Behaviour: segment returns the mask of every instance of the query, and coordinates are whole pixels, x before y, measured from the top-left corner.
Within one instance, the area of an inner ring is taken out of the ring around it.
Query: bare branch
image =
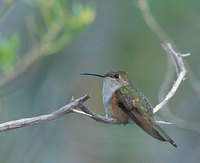
[[[68,104],[49,114],[39,116],[35,117],[19,119],[20,120],[15,120],[3,123],[0,124],[0,132],[3,132],[18,128],[23,128],[21,127],[29,126],[37,124],[44,122],[50,121],[58,118],[67,114],[74,113],[80,114],[91,118],[95,120],[96,121],[101,122],[107,124],[122,124],[118,120],[114,118],[106,117],[99,115],[94,112],[89,108],[85,105],[82,103],[84,102],[89,98],[91,97],[88,94],[84,96],[74,100],[72,97],[72,101]],[[76,109],[80,108],[82,111]]]
[[[73,112],[77,112],[73,109],[75,109],[81,106],[90,96],[88,94],[84,96],[78,99],[77,99],[70,103],[49,114],[45,115],[37,116],[38,117],[25,118],[17,120],[15,120],[7,122],[0,124],[0,132],[2,132],[14,129],[19,128],[36,124],[53,120],[60,117]]]
[[[167,43],[162,45],[165,50],[169,55],[174,57],[176,62],[172,62],[175,64],[177,63],[178,64],[174,66],[176,67],[176,66],[178,67],[180,72],[177,73],[178,77],[176,81],[174,83],[171,90],[168,93],[163,101],[156,106],[153,110],[153,112],[154,114],[166,105],[166,104],[173,96],[177,90],[181,83],[184,79],[186,74],[186,71],[182,58],[183,57],[191,55],[189,53],[187,54],[180,54],[175,52],[172,47],[170,43]]]

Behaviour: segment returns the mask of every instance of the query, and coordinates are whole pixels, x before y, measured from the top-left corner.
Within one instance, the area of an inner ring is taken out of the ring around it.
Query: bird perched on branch
[[[99,77],[103,78],[103,92],[102,90],[103,101],[106,113],[107,116],[112,117],[117,119],[122,123],[127,124],[125,123],[130,123],[130,120],[133,121],[141,128],[147,133],[153,137],[161,141],[167,141],[177,148],[177,146],[173,140],[161,129],[154,119],[153,114],[153,108],[149,101],[141,91],[135,87],[133,83],[129,80],[127,72],[120,70],[112,70],[104,74],[94,73],[80,73],[83,75],[90,75]]]

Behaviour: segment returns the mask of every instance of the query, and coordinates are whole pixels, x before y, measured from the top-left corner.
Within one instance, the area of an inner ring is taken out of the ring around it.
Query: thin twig
[[[171,122],[159,121],[157,120],[156,122],[160,124],[164,124],[169,125],[174,124]]]
[[[114,118],[109,117],[105,116],[98,115],[97,113],[93,112],[90,108],[85,105],[81,105],[80,108],[83,112],[90,114],[92,119],[94,119],[96,121],[108,124],[122,124],[120,121]]]
[[[189,52],[188,54],[180,54],[175,52],[172,47],[170,43],[167,43],[162,45],[165,50],[169,55],[174,57],[176,61],[177,62],[173,62],[174,64],[177,63],[179,68],[178,77],[177,79],[174,83],[171,90],[168,93],[163,101],[156,106],[153,110],[153,112],[154,114],[166,105],[166,104],[173,96],[177,90],[181,83],[184,79],[186,74],[186,70],[183,62],[182,57],[189,56]],[[175,66],[176,68],[176,65]]]

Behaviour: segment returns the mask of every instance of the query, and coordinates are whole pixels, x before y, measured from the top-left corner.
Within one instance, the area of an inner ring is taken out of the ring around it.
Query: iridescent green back
[[[132,84],[126,86],[121,88],[120,88],[116,91],[117,97],[122,96],[129,100],[128,101],[132,104],[133,100],[137,103],[137,109],[143,114],[147,116],[153,116],[153,108],[149,101],[143,93]]]

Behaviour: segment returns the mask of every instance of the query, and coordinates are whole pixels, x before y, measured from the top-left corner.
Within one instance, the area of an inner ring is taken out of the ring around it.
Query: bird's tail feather
[[[166,131],[164,131],[155,123],[153,123],[153,126],[154,128],[159,134],[162,138],[163,140],[161,141],[167,141],[173,145],[173,146],[177,148],[178,147],[174,141],[164,132]]]

